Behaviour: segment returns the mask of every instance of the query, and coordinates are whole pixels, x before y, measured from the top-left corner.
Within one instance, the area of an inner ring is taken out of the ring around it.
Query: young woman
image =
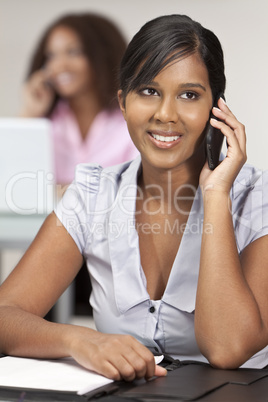
[[[239,122],[221,98],[213,112],[213,119],[209,117],[215,98],[225,90],[223,55],[219,41],[214,34],[186,16],[172,15],[158,18],[144,25],[132,40],[122,60],[119,102],[131,136],[141,155],[131,163],[105,169],[93,164],[84,164],[77,169],[76,178],[55,210],[47,219],[30,248],[0,289],[0,349],[7,354],[21,356],[50,357],[72,356],[82,365],[111,378],[128,380],[165,374],[164,370],[154,365],[153,352],[164,352],[177,358],[207,361],[218,368],[263,367],[268,363],[268,270],[267,238],[268,233],[267,192],[267,175],[250,166],[244,165],[246,158],[246,139],[244,126]],[[93,287],[91,299],[97,331],[85,328],[46,322],[43,317],[74,278],[85,258]],[[205,134],[208,121],[223,133],[228,143],[227,155],[213,171],[209,169],[205,151]]]
[[[118,87],[117,80],[117,71],[126,46],[124,38],[116,26],[110,21],[103,17],[89,13],[65,15],[51,24],[43,35],[34,53],[23,93],[23,100],[20,115],[24,117],[50,117],[52,124],[52,133],[55,155],[55,171],[57,184],[70,184],[74,177],[75,166],[79,163],[86,162],[96,162],[105,167],[133,159],[137,155],[137,151],[128,135],[126,124],[118,107],[116,96]]]

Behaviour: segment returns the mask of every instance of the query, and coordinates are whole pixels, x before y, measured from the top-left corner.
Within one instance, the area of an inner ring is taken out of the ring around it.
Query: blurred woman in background
[[[43,35],[33,55],[23,93],[23,99],[20,116],[25,117],[48,117],[52,123],[52,132],[55,155],[55,177],[58,184],[68,184],[73,180],[75,167],[78,163],[89,162],[96,162],[104,167],[116,164],[132,159],[137,155],[137,151],[130,139],[124,119],[118,105],[116,96],[117,86],[117,70],[126,47],[125,41],[119,30],[112,22],[101,16],[88,13],[72,14],[61,17],[49,26]]]
[[[52,124],[52,136],[54,151],[55,179],[57,184],[57,196],[61,197],[66,185],[72,182],[75,172],[75,166],[79,163],[84,163],[94,162],[105,167],[121,163],[133,159],[139,153],[130,138],[125,121],[119,108],[117,98],[117,75],[121,59],[126,47],[124,38],[114,23],[101,16],[89,13],[66,15],[58,19],[47,28],[40,41],[33,55],[23,93],[23,101],[20,114],[23,117],[48,117]],[[91,287],[85,265],[75,280],[76,295],[75,312],[80,315],[92,313],[88,303],[88,299]],[[52,319],[53,315],[49,314],[47,318]]]

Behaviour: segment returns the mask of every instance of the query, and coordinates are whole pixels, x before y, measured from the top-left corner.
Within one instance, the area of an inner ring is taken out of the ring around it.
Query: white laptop
[[[51,128],[49,120],[44,118],[0,118],[0,214],[7,214],[12,213],[24,215],[45,214],[49,213],[53,208],[54,180],[53,153],[50,131]]]

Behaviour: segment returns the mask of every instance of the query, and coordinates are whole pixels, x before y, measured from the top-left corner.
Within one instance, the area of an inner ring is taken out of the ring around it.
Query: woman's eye
[[[154,96],[158,94],[156,90],[152,88],[144,88],[146,89],[143,89],[139,92],[143,95],[148,96]]]
[[[80,48],[68,48],[70,49],[66,49],[64,53],[48,52],[46,54],[46,62],[52,61],[53,60],[63,55],[66,57],[78,57],[84,55],[84,53],[82,49]]]
[[[198,94],[195,93],[190,91],[188,91],[184,93],[181,96],[181,98],[189,100],[194,100],[198,98]]]

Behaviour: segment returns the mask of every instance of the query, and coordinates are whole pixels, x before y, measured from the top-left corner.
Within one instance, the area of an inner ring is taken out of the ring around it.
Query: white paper
[[[112,380],[82,367],[73,358],[68,358],[53,360],[48,360],[11,357],[2,357],[0,360],[0,386],[9,387],[27,388],[51,390],[62,391],[71,391],[76,392],[80,395],[91,391],[112,382]],[[155,359],[157,365],[163,358],[163,356],[157,356]]]
[[[164,356],[162,355],[158,356],[153,357],[155,358],[155,364],[158,364],[163,360]]]
[[[72,391],[76,392],[87,387],[87,392],[112,382],[112,380],[88,370],[79,365],[76,361],[71,358],[60,359],[56,360],[48,360],[8,357],[0,358],[0,385],[3,386],[25,388],[44,389],[62,391]]]

